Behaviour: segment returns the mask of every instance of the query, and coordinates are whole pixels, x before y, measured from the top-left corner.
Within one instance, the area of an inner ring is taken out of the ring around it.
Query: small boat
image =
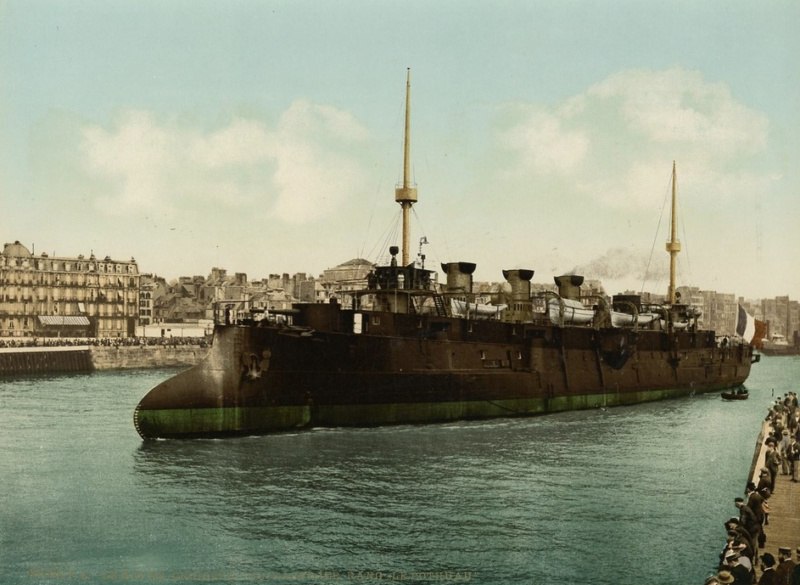
[[[595,316],[595,311],[591,308],[587,308],[580,300],[559,298],[550,299],[548,302],[548,314],[552,323],[557,325],[572,324],[586,324],[592,321]],[[578,277],[582,282],[582,277]]]
[[[493,317],[498,318],[501,312],[508,308],[508,305],[504,304],[495,305],[479,303],[470,303],[454,298],[449,300],[451,301],[451,311],[452,315],[462,317],[470,317],[480,319],[485,319]]]
[[[748,399],[749,395],[748,391],[745,389],[740,389],[734,392],[725,392],[721,393],[721,397],[726,400],[744,400]]]

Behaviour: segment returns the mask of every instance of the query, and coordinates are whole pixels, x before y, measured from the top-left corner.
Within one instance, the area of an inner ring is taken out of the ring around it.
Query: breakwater
[[[146,345],[130,346],[99,346],[80,345],[76,346],[52,347],[0,348],[0,376],[73,372],[86,372],[96,370],[132,369],[191,366],[199,362],[209,351],[208,347],[186,345],[174,346],[150,346]]]

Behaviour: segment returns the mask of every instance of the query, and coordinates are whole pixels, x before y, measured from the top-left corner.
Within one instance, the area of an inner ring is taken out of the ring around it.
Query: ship
[[[791,337],[776,331],[771,331],[774,326],[772,322],[762,323],[764,338],[759,347],[762,354],[769,356],[795,356],[800,355],[800,331],[796,330],[792,331],[792,326],[793,322],[792,317],[791,304],[787,296],[785,322],[784,324],[785,330]]]
[[[795,356],[800,355],[800,332],[795,331],[793,341],[791,345],[784,335],[777,333],[772,334],[769,338],[764,340],[760,348],[761,354],[769,356]]]
[[[395,200],[402,208],[402,246],[390,246],[391,259],[371,270],[362,289],[324,303],[294,303],[291,308],[259,314],[254,310],[241,319],[227,302],[214,304],[215,328],[212,348],[201,362],[152,388],[139,402],[133,414],[135,428],[143,439],[206,437],[267,434],[319,427],[379,426],[540,415],[572,410],[617,406],[740,388],[758,357],[746,340],[717,337],[714,331],[698,328],[699,310],[681,302],[675,286],[676,257],[681,246],[676,237],[675,192],[676,169],[673,162],[671,239],[665,246],[670,255],[670,282],[666,302],[652,307],[638,295],[617,295],[609,299],[582,294],[583,276],[572,274],[553,276],[557,291],[532,294],[533,269],[504,269],[504,292],[489,302],[473,291],[474,263],[459,260],[440,264],[446,279],[440,283],[437,271],[425,268],[425,255],[409,258],[409,211],[418,200],[417,186],[410,179],[410,70],[406,78],[403,180],[395,188]]]

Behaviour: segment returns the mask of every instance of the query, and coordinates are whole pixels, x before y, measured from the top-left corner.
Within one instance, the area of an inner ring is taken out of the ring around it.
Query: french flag
[[[737,334],[750,344],[758,348],[762,346],[762,341],[766,334],[766,325],[764,322],[757,320],[752,316],[740,305],[738,305],[738,316],[736,330]]]

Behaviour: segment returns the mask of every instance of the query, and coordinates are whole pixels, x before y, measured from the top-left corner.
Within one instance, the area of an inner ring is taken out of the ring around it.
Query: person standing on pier
[[[737,497],[734,502],[740,513],[739,521],[743,528],[749,533],[752,552],[751,558],[755,558],[757,554],[757,549],[762,528],[761,523],[753,510],[747,506],[742,498]]]
[[[734,585],[752,585],[753,581],[753,576],[750,569],[741,562],[742,560],[739,553],[733,550],[729,550],[726,555],[724,566],[730,573],[734,580],[728,582]]]
[[[767,451],[765,455],[765,465],[769,472],[771,484],[770,489],[773,494],[775,491],[775,483],[780,463],[780,455],[775,447],[777,443],[774,438],[770,437],[766,442],[767,447]]]
[[[800,546],[795,550],[796,560],[796,565],[791,577],[790,585],[800,585]]]
[[[781,471],[782,475],[790,475],[790,460],[787,453],[790,443],[790,435],[788,429],[783,429],[779,449],[781,457]]]
[[[771,482],[769,470],[765,467],[761,469],[759,477],[759,481],[756,489],[760,492],[765,489],[770,489]]]
[[[764,513],[764,519],[763,526],[769,525],[769,517],[771,509],[768,501],[771,496],[771,492],[769,488],[759,489],[759,493],[762,497],[763,501],[762,505]],[[763,540],[766,541],[765,537]]]
[[[765,518],[764,505],[764,497],[756,490],[756,486],[753,482],[749,482],[746,487],[745,492],[746,500],[746,504],[754,513],[763,531],[763,527]]]
[[[775,567],[776,562],[774,556],[770,553],[764,553],[761,557],[761,569],[762,573],[757,585],[777,585]]]
[[[797,560],[797,562],[792,572],[792,576],[789,580],[789,585],[800,585],[800,547],[799,545],[795,551],[794,550],[794,555]]]
[[[789,459],[789,464],[792,482],[798,482],[800,479],[800,444],[795,436],[791,436],[789,445],[787,449],[786,458]]]
[[[792,559],[792,553],[791,549],[784,547],[779,547],[779,563],[776,572],[776,585],[789,585],[793,576],[793,573],[797,565]]]

